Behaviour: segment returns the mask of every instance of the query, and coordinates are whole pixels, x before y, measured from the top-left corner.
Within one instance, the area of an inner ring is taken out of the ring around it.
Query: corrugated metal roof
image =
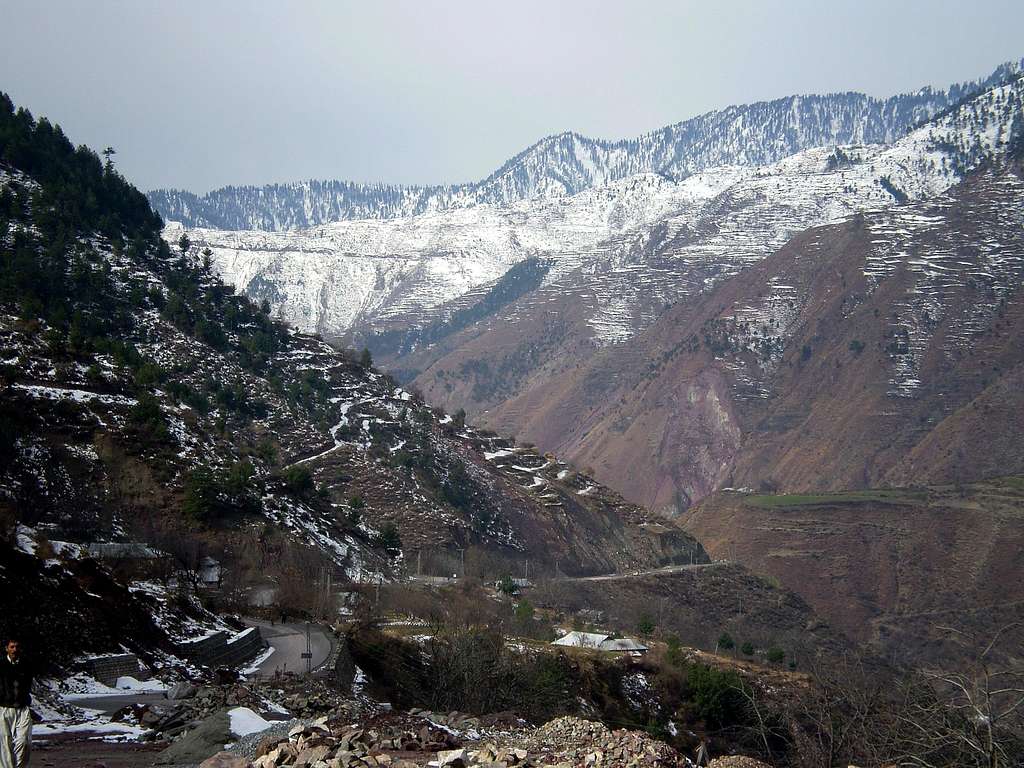
[[[572,631],[552,643],[554,645],[573,647],[592,648],[600,648],[601,644],[609,638],[608,634],[601,634]]]
[[[610,652],[646,652],[649,648],[634,638],[612,638],[606,634],[571,631],[551,644],[568,647],[588,648]]]
[[[636,640],[631,638],[621,638],[617,639],[608,639],[602,642],[600,646],[600,650],[615,652],[648,651],[648,647]]]

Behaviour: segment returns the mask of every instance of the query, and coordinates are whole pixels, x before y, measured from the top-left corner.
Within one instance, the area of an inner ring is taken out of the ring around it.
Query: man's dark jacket
[[[30,693],[32,682],[32,675],[29,665],[25,659],[20,660],[17,664],[12,664],[5,653],[0,650],[0,707],[13,707],[18,708],[28,706],[31,700]]]

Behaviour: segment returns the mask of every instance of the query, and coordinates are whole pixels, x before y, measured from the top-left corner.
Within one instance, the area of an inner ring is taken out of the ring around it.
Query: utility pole
[[[421,560],[421,556],[422,552],[419,548],[417,551],[417,576],[422,576]]]
[[[311,674],[312,668],[311,632],[310,622],[307,619],[306,634],[306,651],[300,655],[306,660],[307,675]]]

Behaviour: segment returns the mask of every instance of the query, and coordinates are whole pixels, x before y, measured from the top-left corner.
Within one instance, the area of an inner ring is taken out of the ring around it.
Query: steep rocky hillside
[[[282,185],[227,187],[201,196],[181,190],[157,190],[148,194],[155,208],[168,219],[192,227],[271,230],[300,229],[347,219],[384,219],[484,204],[502,206],[539,197],[561,197],[638,174],[652,173],[676,180],[717,165],[763,165],[815,146],[892,142],[910,127],[959,101],[971,92],[989,87],[1020,71],[1021,63],[1009,62],[979,81],[877,99],[858,93],[794,96],[714,111],[629,140],[602,142],[569,131],[543,139],[514,157],[481,182],[451,186],[413,187],[365,184],[342,181],[314,181]]]
[[[211,250],[212,263],[226,279],[267,300],[299,328],[349,328],[345,339],[369,339],[384,363],[449,410],[464,408],[473,420],[571,457],[640,502],[678,509],[730,480],[751,485],[776,482],[841,488],[909,477],[950,459],[942,441],[921,442],[929,418],[948,417],[965,402],[945,396],[937,410],[928,393],[947,383],[946,369],[966,371],[972,363],[925,353],[939,321],[955,324],[937,344],[960,354],[976,342],[992,311],[1005,311],[1019,266],[1013,208],[1017,177],[1010,171],[946,197],[942,191],[980,165],[999,163],[1021,132],[1022,78],[972,97],[893,144],[813,149],[764,168],[715,168],[675,184],[658,177],[634,177],[560,201],[541,200],[504,209],[487,207],[391,221],[344,222],[306,233],[231,233],[201,230],[188,233]],[[799,458],[818,449],[784,425],[782,392],[819,395],[823,365],[845,387],[864,374],[880,380],[874,403],[860,402],[849,432],[822,447],[846,468]],[[882,446],[867,414],[888,414],[893,397],[901,426],[885,430],[893,445]],[[696,375],[702,384],[684,397],[697,409],[690,417],[665,396]],[[738,447],[753,425],[771,423],[756,443],[772,467]],[[858,237],[838,229],[795,235],[818,225],[845,220]],[[848,358],[858,360],[853,376],[836,368]],[[784,473],[782,440],[795,445]],[[858,325],[877,324],[875,346]],[[971,430],[958,430],[957,440],[970,440]],[[931,390],[920,382],[931,367]],[[979,244],[961,249],[958,238]],[[834,267],[843,277],[829,282]]]
[[[928,201],[874,212],[800,234],[774,254],[691,302],[680,302],[633,342],[610,348],[486,413],[485,421],[570,456],[630,497],[651,505],[681,508],[722,486],[819,491],[945,479],[966,480],[1024,470],[1024,457],[1012,436],[1020,429],[1018,382],[1022,360],[1020,289],[1024,258],[1020,212],[1024,193],[1019,162],[980,172],[948,193]]]
[[[464,546],[480,543],[572,570],[600,571],[687,556],[696,545],[681,534],[676,542],[643,534],[643,513],[550,458],[444,420],[384,376],[341,355],[316,338],[293,335],[227,291],[204,268],[193,249],[174,257],[167,248],[139,253],[96,239],[80,242],[71,267],[85,272],[83,279],[108,280],[100,297],[110,307],[132,308],[118,339],[90,335],[84,314],[65,331],[51,322],[5,314],[1,328],[7,356],[4,409],[20,422],[5,475],[5,491],[24,522],[87,529],[92,536],[114,536],[150,527],[216,529],[263,521],[315,544],[350,573],[393,572],[395,566],[381,549],[381,531],[391,522],[407,548]],[[32,191],[32,181],[7,173],[6,186]],[[10,236],[21,238],[20,222]]]
[[[209,254],[184,240],[173,250],[159,236],[161,223],[142,196],[88,149],[74,149],[57,127],[19,110],[4,96],[0,102],[0,291],[0,460],[0,509],[5,547],[18,545],[4,574],[33,570],[19,560],[33,553],[59,570],[62,559],[82,557],[78,544],[100,541],[145,541],[191,569],[208,553],[220,559],[233,579],[253,574],[281,578],[294,575],[308,586],[324,568],[357,580],[393,578],[405,570],[403,554],[468,549],[488,554],[509,568],[529,560],[534,572],[595,573],[707,559],[698,542],[668,522],[652,525],[647,513],[554,458],[467,427],[458,419],[434,411],[363,361],[339,353],[318,338],[297,334],[268,318],[267,311],[236,295],[211,273]],[[152,605],[138,609],[147,615],[160,613]],[[48,584],[72,578],[55,574]]]
[[[618,476],[603,475],[645,503],[668,504],[699,497],[728,478],[732,466],[720,445],[738,441],[737,425],[719,414],[731,411],[731,394],[717,391],[700,418],[681,414],[667,395],[680,387],[679,365],[692,366],[705,378],[726,375],[748,387],[736,400],[746,403],[755,424],[778,405],[778,395],[770,393],[764,378],[784,353],[802,355],[804,346],[838,345],[839,354],[862,361],[854,373],[877,369],[850,351],[867,342],[849,323],[813,330],[799,344],[789,334],[815,325],[824,307],[807,293],[838,264],[837,249],[848,240],[838,229],[809,230],[781,250],[791,257],[763,260],[796,232],[823,220],[841,220],[857,210],[851,190],[872,184],[857,175],[877,172],[884,157],[910,179],[908,160],[915,157],[934,190],[943,184],[920,150],[933,145],[929,126],[859,163],[844,149],[843,170],[828,169],[837,155],[815,150],[784,161],[779,171],[744,180],[713,201],[700,217],[679,216],[676,237],[654,235],[634,251],[617,252],[595,269],[561,275],[465,330],[396,358],[394,365],[404,371],[423,370],[415,381],[432,400],[466,411],[499,431],[517,434],[604,471],[628,454]],[[977,315],[947,343],[964,345],[958,333],[982,331],[982,322],[1012,289],[1019,265],[1015,212],[1016,175],[1010,170],[933,203],[914,206],[876,203],[847,221],[863,226],[859,262],[843,268],[843,277],[820,287],[847,300],[839,319],[865,300],[885,321],[882,334],[918,334],[918,340],[891,359],[900,369],[884,373],[883,401],[890,389],[912,387],[927,330],[900,329],[892,317],[903,303],[913,311],[901,321],[916,328],[974,311]],[[1001,157],[1019,113],[1019,81],[1009,103],[999,89],[984,96],[985,108],[974,103],[943,119],[948,130],[974,123],[980,114],[1004,114],[1003,104],[1011,103],[1003,140],[988,144]],[[710,359],[728,351],[730,328],[735,325],[764,361],[725,361],[708,365],[678,351],[692,336]],[[679,484],[637,467],[637,454],[655,457],[666,466],[692,464]],[[792,379],[813,389],[821,384],[805,371],[824,358],[800,362]],[[666,374],[642,390],[660,403],[637,405],[638,382],[656,375],[655,369]],[[643,296],[657,321],[647,334],[628,339],[653,321],[637,319]],[[973,261],[955,256],[961,239],[975,240]],[[871,481],[848,473],[833,480],[838,488]],[[916,187],[901,180],[901,186],[922,200],[931,199],[920,181]],[[678,441],[663,442],[661,436],[679,428],[692,430]],[[820,245],[797,260],[793,254],[820,240]],[[987,300],[975,303],[969,291],[985,293]],[[649,432],[643,414],[656,411]],[[656,303],[666,293],[672,309]],[[743,481],[757,485],[763,478],[745,476]],[[912,248],[935,256],[910,256]],[[850,456],[850,468],[866,466]],[[708,399],[694,392],[694,403]],[[637,442],[623,444],[616,434]],[[892,338],[878,341],[886,349]]]

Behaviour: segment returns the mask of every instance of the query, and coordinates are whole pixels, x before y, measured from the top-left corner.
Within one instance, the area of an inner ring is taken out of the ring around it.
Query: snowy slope
[[[563,255],[576,265],[573,255],[585,252],[616,234],[647,227],[671,212],[702,203],[723,190],[745,171],[728,168],[710,176],[698,175],[677,185],[655,175],[643,175],[589,190],[571,198],[526,201],[503,207],[484,205],[399,219],[340,222],[296,232],[189,230],[189,238],[213,251],[215,267],[224,279],[255,298],[267,298],[280,316],[300,329],[338,334],[354,325],[418,312],[456,298],[472,288],[497,279],[516,263],[535,254]],[[169,224],[164,235],[176,241],[182,231],[181,225]]]
[[[294,232],[187,230],[192,240],[212,250],[216,268],[223,278],[256,299],[268,298],[276,314],[299,329],[339,336],[355,326],[372,327],[387,322],[416,325],[429,318],[429,312],[503,275],[510,266],[534,255],[550,260],[546,291],[586,286],[595,343],[622,341],[650,322],[661,308],[765,256],[798,231],[843,219],[855,213],[934,196],[956,182],[962,173],[1003,148],[1021,113],[1022,80],[989,91],[890,144],[813,148],[763,167],[719,166],[674,182],[655,174],[642,174],[596,186],[572,196],[535,198],[503,206],[485,204],[394,219],[345,221]],[[164,236],[176,241],[183,227],[171,223]]]
[[[980,164],[1007,144],[1015,120],[1021,120],[1022,80],[1013,84],[993,89],[952,113],[920,128],[890,146],[877,145],[811,149],[744,175],[702,206],[664,218],[660,242],[650,244],[650,232],[638,232],[630,241],[604,244],[603,252],[591,254],[580,275],[565,276],[551,292],[563,293],[572,285],[585,286],[593,308],[591,323],[596,344],[622,342],[647,325],[663,307],[702,290],[770,254],[795,234],[809,228],[839,221],[859,212],[873,211],[938,195],[959,180],[963,172]]]

